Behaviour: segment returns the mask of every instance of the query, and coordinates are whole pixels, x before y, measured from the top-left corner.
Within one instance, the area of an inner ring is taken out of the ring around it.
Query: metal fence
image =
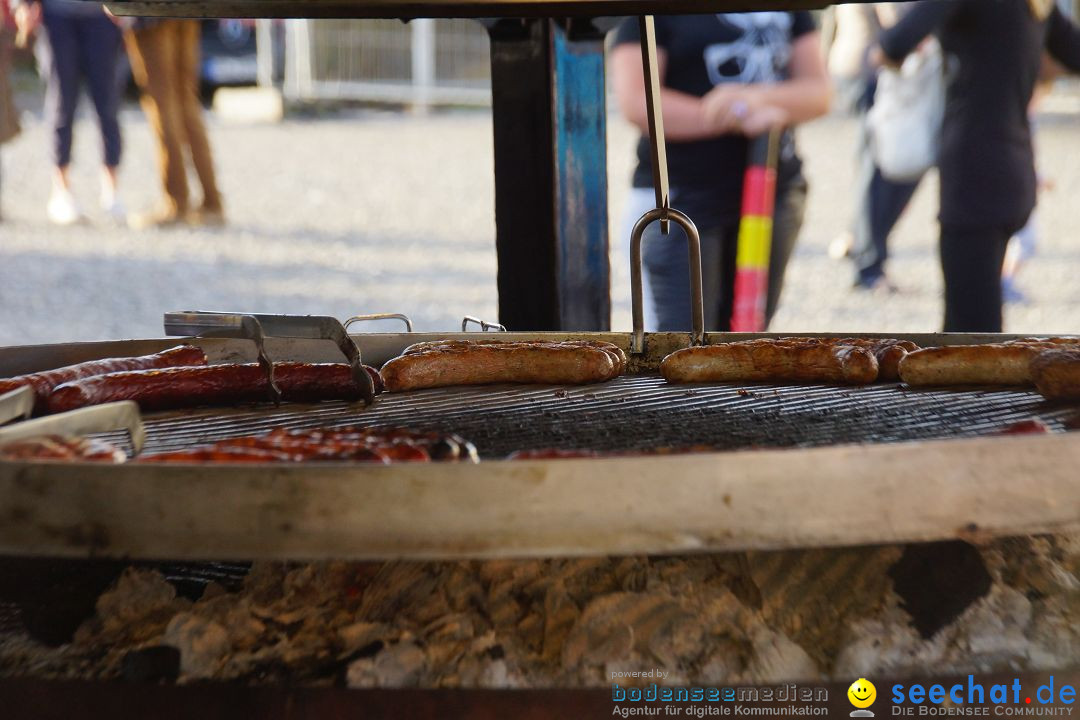
[[[286,58],[284,94],[290,100],[345,99],[408,103],[421,108],[433,105],[490,105],[490,63],[488,35],[485,29],[476,21],[453,19],[419,19],[406,24],[396,20],[291,20],[286,27]]]

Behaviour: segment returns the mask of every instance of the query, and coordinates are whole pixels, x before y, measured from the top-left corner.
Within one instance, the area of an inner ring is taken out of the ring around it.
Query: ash
[[[897,547],[667,557],[513,561],[255,564],[236,593],[212,581],[197,601],[185,600],[155,569],[129,568],[97,599],[95,615],[81,625],[70,642],[55,649],[41,645],[19,630],[0,635],[0,674],[60,678],[113,678],[125,676],[139,657],[179,657],[179,665],[167,679],[378,687],[456,687],[491,688],[607,686],[615,677],[623,685],[658,681],[669,684],[761,683],[883,675],[918,675],[930,666],[938,674],[1051,669],[1073,666],[1080,660],[1080,538],[1059,536],[1003,540],[979,548],[974,558],[989,581],[949,617],[937,617],[896,588],[935,589],[897,576],[905,550]]]

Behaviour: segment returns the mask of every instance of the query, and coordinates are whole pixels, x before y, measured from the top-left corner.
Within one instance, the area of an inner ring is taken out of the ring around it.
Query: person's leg
[[[220,214],[223,208],[215,174],[210,146],[203,120],[203,111],[199,95],[200,57],[200,23],[196,20],[177,20],[178,43],[177,47],[178,55],[177,91],[182,111],[182,116],[193,164],[203,190],[202,212]]]
[[[944,332],[1002,332],[1002,316],[1001,272],[1006,248],[1013,229],[1000,227],[969,227],[942,224],[940,250],[945,288],[945,309]]]
[[[171,64],[175,55],[175,32],[169,19],[126,33],[125,39],[134,78],[142,93],[142,106],[157,140],[160,171],[165,200],[158,217],[147,220],[176,221],[188,210],[188,191],[183,156],[184,129],[175,87],[176,73]]]
[[[795,247],[805,214],[808,191],[807,181],[800,177],[778,192],[775,205],[768,280],[769,284],[766,305],[766,327],[770,322],[778,307],[787,265]]]
[[[53,186],[48,205],[49,219],[58,224],[69,224],[77,221],[81,214],[69,189],[68,168],[70,164],[74,122],[80,88],[80,71],[76,20],[61,14],[50,12],[46,9],[43,15],[43,23],[49,48],[48,54],[45,110],[52,133],[52,157],[54,165]]]
[[[681,227],[672,222],[668,236],[661,235],[659,222],[649,225],[645,233],[642,247],[643,269],[650,295],[646,299],[653,307],[656,320],[655,330],[673,332],[690,331],[692,327],[689,254],[686,236]],[[730,322],[730,300],[724,304],[724,291],[730,292],[730,285],[724,283],[723,232],[716,228],[700,228],[704,316],[706,330],[714,331],[726,329]]]
[[[102,207],[111,212],[119,213],[120,209],[116,197],[117,170],[121,155],[121,133],[118,119],[119,87],[117,81],[117,63],[122,42],[120,30],[108,17],[102,16],[82,19],[82,40],[81,47],[82,65],[98,120],[103,143]]]
[[[864,215],[860,223],[855,246],[859,249],[854,253],[857,286],[870,287],[885,275],[885,263],[888,257],[888,240],[894,227],[917,189],[919,181],[900,183],[886,179],[877,167],[873,166],[865,202]]]

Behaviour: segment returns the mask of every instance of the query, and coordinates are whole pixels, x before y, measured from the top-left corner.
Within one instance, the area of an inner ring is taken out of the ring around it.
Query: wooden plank
[[[640,554],[820,547],[1048,533],[1080,529],[1079,434],[882,445],[620,459],[374,467],[68,466],[53,464],[0,464],[0,553],[22,555],[97,556],[188,559],[457,558]]]

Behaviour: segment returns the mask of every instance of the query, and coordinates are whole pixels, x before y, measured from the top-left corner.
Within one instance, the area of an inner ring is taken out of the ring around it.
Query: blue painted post
[[[610,275],[608,257],[606,141],[603,34],[587,23],[562,24],[551,19],[500,20],[491,26],[493,117],[495,160],[496,242],[498,255],[499,321],[512,330],[606,330],[610,328]]]

